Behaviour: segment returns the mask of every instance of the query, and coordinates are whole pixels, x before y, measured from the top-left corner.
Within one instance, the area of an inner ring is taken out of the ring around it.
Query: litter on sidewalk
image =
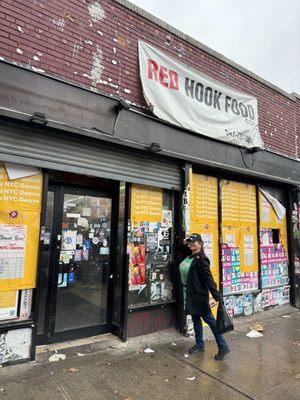
[[[49,357],[49,362],[56,362],[60,360],[64,360],[66,359],[66,355],[64,354],[55,353],[54,355],[53,353],[53,355]]]
[[[154,353],[154,350],[150,348],[146,348],[144,351],[144,353]]]
[[[264,328],[262,324],[260,323],[255,323],[254,325],[250,326],[250,330],[254,330],[258,332],[264,332]]]
[[[250,331],[245,335],[250,338],[254,338],[263,337],[263,334],[255,330],[252,330]]]

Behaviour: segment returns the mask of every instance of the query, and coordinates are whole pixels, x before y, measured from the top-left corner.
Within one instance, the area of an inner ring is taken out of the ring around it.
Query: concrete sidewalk
[[[215,343],[211,341],[206,342],[206,352],[188,357],[185,356],[187,349],[193,342],[172,331],[162,332],[130,340],[127,344],[113,345],[95,353],[80,355],[65,352],[61,348],[60,353],[67,353],[66,360],[55,362],[37,362],[0,368],[0,399],[13,400],[91,400],[106,399],[138,400],[201,399],[212,400],[259,399],[264,400],[299,399],[300,387],[300,311],[287,305],[246,318],[237,319],[235,331],[227,335],[231,350],[228,358],[221,362],[215,361],[212,356],[216,351]],[[258,321],[265,327],[264,337],[251,339],[245,336],[251,324]],[[154,349],[154,353],[147,354],[142,351],[147,347]]]

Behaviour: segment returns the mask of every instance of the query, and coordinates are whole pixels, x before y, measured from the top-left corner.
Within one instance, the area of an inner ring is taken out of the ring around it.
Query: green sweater
[[[179,267],[181,278],[182,284],[185,286],[187,284],[187,280],[188,274],[191,264],[193,260],[193,257],[189,257],[188,255],[180,264]]]

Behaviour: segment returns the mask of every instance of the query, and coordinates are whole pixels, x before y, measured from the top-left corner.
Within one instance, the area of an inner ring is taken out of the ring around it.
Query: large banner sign
[[[174,58],[168,56],[145,42],[139,41],[139,53],[140,73],[145,99],[155,115],[161,119],[181,127],[209,137],[247,148],[258,147],[264,148],[258,127],[257,100],[253,97],[235,90],[212,78],[201,73],[190,67],[179,62]]]

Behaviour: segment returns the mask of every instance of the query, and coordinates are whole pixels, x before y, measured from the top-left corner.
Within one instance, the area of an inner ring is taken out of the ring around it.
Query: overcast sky
[[[129,0],[173,26],[234,61],[290,93],[295,92],[300,93],[300,0]]]

